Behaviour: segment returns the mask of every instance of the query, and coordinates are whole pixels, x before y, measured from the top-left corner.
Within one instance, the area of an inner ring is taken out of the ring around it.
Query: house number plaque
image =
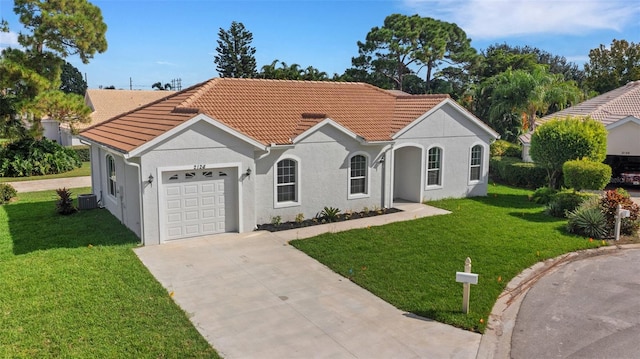
[[[196,165],[195,164],[193,168],[197,170],[198,169],[205,169],[206,167],[206,165],[200,164]]]

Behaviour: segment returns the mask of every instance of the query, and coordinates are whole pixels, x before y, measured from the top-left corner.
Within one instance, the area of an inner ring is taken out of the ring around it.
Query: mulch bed
[[[384,209],[359,212],[343,213],[338,214],[334,220],[330,221],[325,218],[321,217],[299,221],[283,222],[279,224],[269,223],[258,225],[256,230],[265,230],[271,232],[294,229],[329,223],[333,223],[369,217],[401,212],[402,210],[395,208],[391,208],[387,209]]]

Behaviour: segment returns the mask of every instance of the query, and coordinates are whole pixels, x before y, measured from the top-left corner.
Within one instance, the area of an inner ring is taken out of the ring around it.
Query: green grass
[[[131,250],[138,245],[138,238],[105,210],[98,209],[80,212],[70,216],[60,216],[55,213],[55,191],[20,193],[18,200],[0,207],[0,358],[218,358],[217,354],[194,328],[183,311],[174,303],[167,292],[152,276]],[[74,193],[88,192],[88,189],[73,189]]]
[[[567,221],[547,216],[542,206],[528,201],[527,195],[532,191],[491,185],[487,197],[464,199],[448,199],[428,204],[449,210],[452,214],[418,219],[413,221],[338,233],[331,233],[304,240],[291,241],[292,245],[400,309],[455,326],[483,333],[493,305],[509,281],[523,270],[539,261],[572,251],[602,245],[599,241],[590,242],[586,239],[568,234],[564,230]],[[462,314],[462,284],[455,282],[455,272],[464,270],[465,257],[472,258],[472,272],[479,274],[479,284],[471,286],[469,315]]]
[[[63,178],[77,177],[86,176],[90,176],[91,173],[90,162],[83,162],[81,167],[67,172],[56,174],[38,176],[22,177],[0,177],[0,183],[5,182],[16,182],[38,180],[46,179]]]

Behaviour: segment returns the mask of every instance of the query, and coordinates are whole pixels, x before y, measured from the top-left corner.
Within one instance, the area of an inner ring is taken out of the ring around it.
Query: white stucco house
[[[140,237],[146,246],[176,239],[226,232],[244,232],[254,230],[258,224],[269,223],[274,216],[280,216],[283,221],[293,220],[299,214],[310,219],[326,206],[356,211],[368,208],[393,207],[396,200],[417,202],[448,197],[483,196],[487,191],[489,145],[499,135],[446,95],[413,95],[383,90],[364,83],[319,82],[215,78],[84,130],[78,137],[91,146],[93,191],[100,203]]]
[[[607,146],[607,162],[616,170],[616,164],[622,162],[640,162],[640,81],[633,81],[621,87],[605,93],[573,106],[546,116],[536,121],[536,126],[555,118],[561,119],[568,117],[589,117],[602,123],[608,131]],[[522,157],[525,162],[532,162],[529,152],[530,148],[531,132],[520,137],[523,147]]]

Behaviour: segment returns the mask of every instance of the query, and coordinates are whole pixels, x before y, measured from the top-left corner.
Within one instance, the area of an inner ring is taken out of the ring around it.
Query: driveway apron
[[[287,244],[285,239],[269,232],[254,232],[246,234],[227,234],[173,242],[136,249],[137,255],[164,287],[173,294],[173,299],[187,314],[195,326],[220,354],[228,359],[233,358],[475,358],[481,335],[410,314],[399,310]]]

